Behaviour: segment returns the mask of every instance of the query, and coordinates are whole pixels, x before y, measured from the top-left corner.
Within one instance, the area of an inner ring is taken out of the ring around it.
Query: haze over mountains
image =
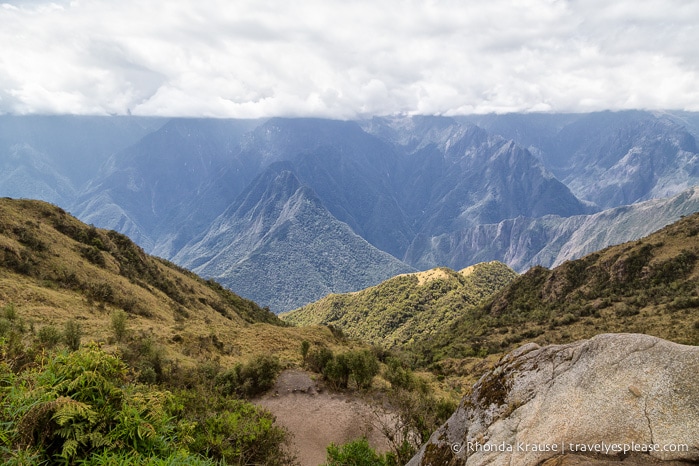
[[[172,260],[278,312],[292,309],[331,293],[363,289],[398,274],[444,265],[457,270],[477,262],[499,260],[521,272],[534,265],[550,266],[606,246],[643,236],[699,208],[699,194],[692,187],[699,183],[696,114],[660,114],[636,111],[567,115],[492,115],[476,117],[385,117],[361,121],[274,118],[267,120],[159,119],[129,117],[0,117],[0,195],[43,199],[60,205],[88,223],[127,234],[147,251]]]

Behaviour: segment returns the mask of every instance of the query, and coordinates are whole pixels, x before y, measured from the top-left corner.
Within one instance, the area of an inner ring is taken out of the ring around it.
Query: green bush
[[[177,398],[183,404],[186,416],[197,423],[190,446],[190,450],[231,465],[256,465],[277,466],[297,464],[294,455],[289,452],[290,436],[288,431],[274,424],[274,417],[267,411],[248,402],[228,398],[214,394],[201,395],[191,391],[177,393]]]
[[[23,362],[21,372],[14,373],[8,361],[14,360],[6,339],[0,339],[0,463],[10,465],[46,465],[50,464],[87,465],[208,466],[230,464],[255,464],[277,466],[298,464],[288,449],[290,437],[286,430],[274,424],[274,417],[268,412],[244,401],[228,399],[201,386],[173,393],[134,382],[134,372],[118,357],[106,353],[95,344],[86,345],[73,352],[45,353],[40,365]]]
[[[333,359],[334,356],[332,351],[324,346],[319,348],[314,348],[308,352],[306,363],[309,369],[317,373],[322,373],[326,366],[329,361]]]
[[[310,348],[310,344],[307,340],[303,340],[300,347],[300,351],[304,362],[305,364]]]
[[[12,322],[3,317],[0,317],[0,337],[3,337],[7,335],[13,327]]]
[[[339,446],[332,444],[326,448],[327,453],[325,466],[387,466],[389,464],[384,456],[376,453],[369,444],[366,438],[361,438]]]
[[[220,466],[214,461],[210,459],[180,451],[172,453],[166,457],[151,456],[147,456],[132,452],[118,452],[108,451],[101,454],[93,454],[87,460],[80,462],[80,466]]]
[[[342,353],[334,356],[332,359],[328,361],[323,370],[323,374],[325,378],[331,385],[334,389],[343,389],[348,387],[349,379],[351,373],[350,364],[350,359],[346,354]]]
[[[89,302],[106,303],[117,304],[114,291],[112,287],[109,283],[91,283],[86,286],[85,293],[87,298]]]
[[[569,325],[578,321],[579,320],[574,314],[570,313],[565,313],[560,319],[560,324],[563,325]]]
[[[383,377],[389,382],[393,388],[401,388],[411,390],[415,385],[415,378],[411,370],[403,367],[403,365],[397,358],[388,358],[386,362],[386,369],[384,370]]]
[[[376,356],[371,350],[363,350],[359,351],[348,353],[348,363],[352,379],[353,379],[359,389],[366,389],[371,388],[373,377],[377,375],[379,371],[379,364]]]
[[[344,389],[348,387],[350,380],[354,381],[358,389],[367,389],[371,387],[373,377],[379,373],[379,364],[375,353],[370,350],[362,350],[334,355],[331,350],[322,347],[309,353],[307,358],[309,369],[322,373],[326,381],[328,381],[331,387],[335,389]]]
[[[45,325],[38,330],[37,337],[38,341],[41,346],[47,349],[51,349],[60,343],[62,337],[61,333],[59,329],[52,325]]]
[[[147,456],[173,452],[184,445],[179,440],[179,434],[189,426],[172,423],[174,413],[170,394],[130,383],[127,366],[117,357],[106,353],[93,344],[70,353],[62,353],[48,359],[39,371],[24,371],[18,375],[5,372],[3,379],[12,383],[2,392],[2,437],[10,451],[28,450],[38,459],[37,464],[47,461],[74,464],[77,460],[106,452],[128,452]],[[18,455],[7,451],[2,455],[9,459]]]
[[[152,384],[165,382],[166,377],[166,372],[168,361],[165,356],[165,350],[162,345],[153,340],[152,336],[141,332],[138,338],[135,338],[129,341],[128,345],[122,348],[124,358],[137,372],[139,382]]]
[[[116,342],[121,342],[124,338],[126,334],[127,330],[127,321],[128,317],[126,312],[122,310],[117,310],[112,313],[111,318],[111,325],[114,335]]]
[[[75,351],[79,349],[81,341],[82,335],[82,329],[80,323],[73,319],[69,319],[65,324],[63,334],[63,338],[65,343],[70,350]]]
[[[224,372],[216,377],[216,384],[220,392],[225,395],[231,395],[235,394],[246,397],[251,397],[265,392],[273,387],[277,376],[281,370],[281,366],[277,357],[269,355],[260,355],[253,358],[248,364],[239,364],[229,370]]]
[[[100,267],[105,267],[106,264],[105,259],[100,249],[95,246],[82,246],[79,250],[81,256],[85,259],[92,263]]]
[[[3,317],[9,321],[13,322],[13,321],[17,320],[18,315],[15,307],[13,303],[10,303],[3,307]]]

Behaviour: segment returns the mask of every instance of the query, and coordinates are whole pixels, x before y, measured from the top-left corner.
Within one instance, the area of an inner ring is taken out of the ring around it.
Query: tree
[[[323,374],[327,381],[336,389],[347,388],[351,371],[349,363],[349,358],[346,353],[341,353],[334,356],[332,359],[328,361],[323,370]]]
[[[371,387],[373,377],[377,375],[379,371],[379,366],[378,361],[374,353],[369,350],[361,350],[363,351],[350,352],[348,355],[348,363],[352,378],[360,389],[367,389]]]

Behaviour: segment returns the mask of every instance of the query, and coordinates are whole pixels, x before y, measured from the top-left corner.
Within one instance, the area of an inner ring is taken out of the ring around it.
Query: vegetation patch
[[[299,325],[326,324],[339,328],[349,336],[390,348],[408,345],[420,340],[425,340],[443,331],[454,321],[513,280],[518,275],[502,263],[492,262],[470,267],[461,272],[441,268],[414,274],[400,275],[371,288],[353,293],[331,295],[317,302],[281,316],[284,320]]]

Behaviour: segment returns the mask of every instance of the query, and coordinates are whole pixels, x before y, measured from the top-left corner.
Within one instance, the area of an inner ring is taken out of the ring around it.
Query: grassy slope
[[[608,332],[628,332],[649,334],[684,344],[699,345],[699,269],[696,262],[699,257],[699,214],[693,214],[640,240],[607,248],[574,261],[569,261],[551,270],[536,266],[496,294],[484,305],[475,308],[453,324],[449,330],[412,348],[421,355],[423,362],[448,373],[469,373],[478,364],[473,356],[500,355],[530,340],[540,344],[569,342]]]
[[[354,293],[330,295],[316,302],[281,316],[284,320],[298,325],[327,324],[337,326],[350,336],[389,347],[408,344],[420,339],[431,337],[439,333],[460,317],[465,312],[514,279],[518,275],[502,263],[492,262],[475,265],[458,272],[445,268],[440,268],[422,272],[397,276],[373,287]]]
[[[288,327],[270,312],[224,289],[214,282],[203,280],[195,275],[168,262],[147,255],[124,235],[87,226],[57,207],[40,201],[0,199],[0,306],[13,305],[17,313],[35,334],[49,324],[61,330],[67,320],[74,319],[80,323],[83,331],[83,341],[98,340],[108,347],[114,343],[110,317],[116,311],[122,309],[127,312],[128,338],[133,341],[149,338],[163,346],[167,357],[187,364],[215,359],[226,365],[254,354],[273,353],[288,361],[298,361],[300,340],[334,347],[336,342],[328,329],[319,327],[299,328]]]

